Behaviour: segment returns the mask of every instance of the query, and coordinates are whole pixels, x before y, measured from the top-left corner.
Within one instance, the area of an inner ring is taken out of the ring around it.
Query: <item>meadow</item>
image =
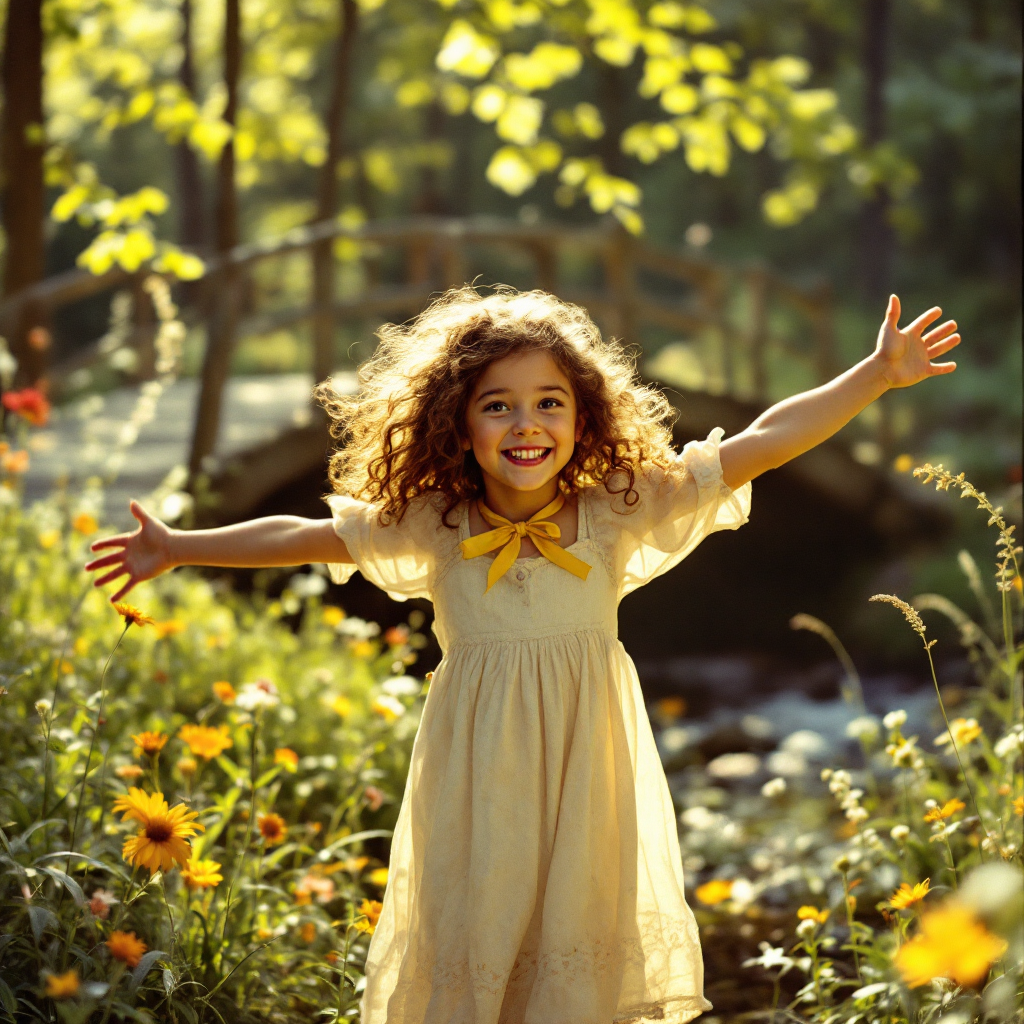
[[[271,598],[268,573],[244,596],[191,570],[176,570],[141,587],[115,609],[82,569],[91,541],[106,533],[99,519],[102,480],[67,483],[28,507],[19,480],[30,458],[29,432],[46,421],[46,401],[25,391],[5,394],[9,431],[0,448],[0,1020],[84,1022],[288,1022],[357,1019],[363,964],[387,884],[388,840],[396,820],[417,723],[431,680],[415,675],[422,616],[387,631],[330,602],[323,566],[288,571],[285,589]],[[752,788],[743,752],[677,765],[685,707],[676,697],[649,706],[677,802],[684,864],[712,978],[732,977],[738,991],[703,1019],[905,1024],[1021,1021],[1024,980],[1021,576],[1013,526],[964,477],[927,465],[913,471],[920,481],[974,502],[993,530],[995,581],[961,559],[979,603],[975,614],[938,595],[872,595],[920,636],[922,663],[933,662],[926,615],[951,618],[973,666],[975,682],[949,710],[936,680],[933,729],[907,736],[907,714],[893,710],[881,720],[864,709],[855,668],[829,626],[805,615],[793,622],[831,644],[845,667],[844,695],[857,712],[847,729],[859,756],[812,772],[795,735],[784,740],[768,762],[778,773]]]

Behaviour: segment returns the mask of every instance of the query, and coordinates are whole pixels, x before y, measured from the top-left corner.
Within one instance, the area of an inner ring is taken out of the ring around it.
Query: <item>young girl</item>
[[[925,332],[942,312],[934,307],[901,331],[899,301],[893,295],[873,354],[828,384],[776,404],[740,434],[723,442],[720,427],[676,453],[671,446],[669,405],[658,392],[640,385],[623,350],[602,336],[584,311],[544,293],[502,289],[486,298],[467,287],[447,293],[407,326],[384,326],[377,355],[362,368],[358,397],[338,396],[327,381],[316,389],[345,443],[331,461],[330,521],[278,515],[211,530],[173,531],[132,501],[140,529],[92,544],[117,551],[86,564],[88,571],[112,567],[95,585],[129,576],[111,600],[178,564],[251,567],[325,563],[338,584],[357,570],[397,600],[423,596],[435,602],[435,630],[443,652],[425,703],[394,835],[383,910],[368,952],[362,1024],[596,1024],[648,1020],[683,1024],[708,1009],[696,923],[686,901],[675,814],[633,664],[616,638],[617,605],[624,595],[678,564],[707,534],[747,522],[752,479],[826,440],[886,390],[952,371],[956,364],[931,362],[960,341],[952,321]]]

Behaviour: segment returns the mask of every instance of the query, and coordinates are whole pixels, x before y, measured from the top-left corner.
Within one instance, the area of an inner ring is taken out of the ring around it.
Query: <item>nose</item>
[[[524,411],[518,418],[513,430],[513,434],[518,437],[529,437],[541,433],[541,428],[532,421],[529,411]]]

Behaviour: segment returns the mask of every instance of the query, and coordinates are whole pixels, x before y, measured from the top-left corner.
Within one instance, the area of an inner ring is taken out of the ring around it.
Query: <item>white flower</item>
[[[253,682],[244,685],[238,694],[235,701],[236,706],[244,710],[253,711],[259,708],[269,709],[275,707],[280,703],[280,699],[277,688],[273,682],[265,678],[260,678]]]
[[[288,587],[297,597],[306,598],[323,594],[327,588],[327,581],[315,572],[305,574],[296,574],[289,579]]]
[[[751,776],[758,772],[761,766],[761,760],[756,755],[749,753],[727,753],[714,758],[707,766],[707,773],[716,778],[741,778]]]
[[[796,929],[796,934],[802,938],[806,939],[814,935],[818,926],[816,921],[811,919],[805,919],[800,922]]]
[[[397,697],[404,696],[415,696],[420,693],[422,686],[419,680],[407,675],[402,675],[388,679],[382,683],[381,688],[384,693]]]
[[[777,750],[770,754],[765,762],[767,770],[778,775],[797,776],[804,774],[808,768],[807,760],[799,753],[788,750]]]
[[[1013,758],[1024,748],[1024,726],[1016,725],[1005,735],[997,741],[993,748],[996,756],[1002,759]]]
[[[698,805],[684,810],[680,816],[681,823],[686,825],[690,828],[703,831],[722,828],[728,820],[724,815],[714,812],[703,806]]]
[[[798,754],[806,758],[815,759],[824,758],[829,752],[829,744],[820,733],[809,729],[802,729],[794,732],[785,738],[780,745],[780,749],[790,753]]]
[[[876,717],[868,715],[857,717],[846,724],[845,733],[847,737],[859,740],[872,741],[879,733],[879,724]]]
[[[885,715],[882,721],[883,726],[890,731],[897,730],[903,726],[907,720],[907,712],[901,709],[892,711]]]
[[[786,779],[777,777],[770,780],[763,785],[761,790],[762,795],[770,799],[780,796],[786,791],[787,786]]]
[[[767,941],[762,941],[758,948],[762,951],[761,956],[745,960],[741,966],[747,967],[758,966],[768,969],[775,968],[782,968],[784,973],[794,967],[795,961],[787,955],[782,947],[772,947]]]
[[[845,811],[846,817],[853,822],[860,822],[868,819],[869,813],[865,808],[858,806],[852,806]]]
[[[908,826],[900,824],[893,827],[890,832],[890,835],[893,840],[897,842],[902,842],[906,840],[910,834],[910,830]]]
[[[359,640],[367,640],[379,634],[380,630],[379,624],[353,616],[347,616],[335,626],[337,633]]]

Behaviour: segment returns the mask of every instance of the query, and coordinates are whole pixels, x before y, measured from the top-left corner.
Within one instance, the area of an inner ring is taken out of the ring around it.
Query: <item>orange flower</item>
[[[129,604],[120,602],[116,602],[113,606],[116,611],[125,619],[126,626],[133,624],[140,626],[153,624],[155,620],[151,617],[144,615],[140,610]]]
[[[179,731],[179,736],[187,745],[193,755],[201,757],[208,761],[218,757],[223,751],[232,747],[234,743],[228,735],[228,725],[213,727],[190,724],[185,724]]]
[[[125,781],[135,781],[141,777],[144,773],[144,769],[138,765],[132,764],[119,767],[115,770],[115,775]]]
[[[1024,796],[1018,796],[1012,803],[1013,809],[1018,816],[1024,816]]]
[[[824,924],[827,920],[830,914],[828,909],[819,909],[810,905],[805,905],[798,908],[797,915],[800,920],[812,920],[819,924]]]
[[[316,939],[316,925],[312,922],[305,922],[300,929],[300,935],[303,942],[310,944]]]
[[[46,994],[48,998],[57,1001],[73,998],[78,994],[80,985],[79,975],[75,967],[61,975],[52,974],[46,974],[45,979]]]
[[[6,452],[0,455],[0,464],[5,472],[13,474],[19,474],[27,472],[30,463],[28,450],[21,449],[16,451]]]
[[[141,733],[130,736],[141,752],[151,756],[159,753],[167,743],[169,737],[161,732],[157,731],[145,731]]]
[[[358,909],[359,918],[355,921],[355,928],[359,931],[369,934],[373,934],[378,923],[383,908],[381,902],[374,900],[363,899]]]
[[[719,879],[714,879],[697,888],[696,895],[700,901],[708,905],[715,905],[728,899],[732,896],[733,883],[727,880]]]
[[[89,535],[97,531],[99,527],[98,523],[93,515],[83,512],[76,515],[72,521],[72,527],[75,531],[84,535]]]
[[[212,689],[215,696],[223,703],[228,704],[232,704],[236,697],[236,691],[230,682],[226,681],[217,681],[212,684]]]
[[[672,695],[656,700],[654,707],[657,715],[664,719],[677,719],[684,716],[687,709],[687,703],[685,699],[678,695]]]
[[[383,637],[385,642],[390,646],[402,646],[408,641],[410,633],[409,627],[405,625],[397,625],[386,630]]]
[[[51,406],[42,392],[35,388],[26,388],[19,391],[11,391],[3,394],[1,401],[4,408],[21,416],[33,426],[43,426],[47,423]]]
[[[921,916],[921,932],[897,950],[894,960],[909,987],[920,987],[939,977],[948,978],[962,986],[975,986],[985,979],[993,962],[1005,952],[1007,943],[987,930],[969,908],[953,903],[947,904]]]
[[[172,636],[182,632],[187,628],[186,622],[176,619],[172,619],[152,623],[158,639],[162,639],[168,636]]]
[[[293,750],[289,748],[277,748],[274,754],[274,764],[284,766],[287,771],[294,773],[297,769],[299,758],[298,754]]]
[[[296,903],[300,905],[309,904],[314,897],[320,904],[327,904],[333,899],[335,892],[335,883],[330,879],[317,874],[308,873],[298,882],[294,891]]]
[[[896,909],[904,909],[922,900],[930,890],[930,879],[926,878],[923,882],[911,886],[907,883],[903,883],[892,896],[889,902],[890,906]]]
[[[137,967],[142,957],[148,949],[147,945],[139,939],[134,932],[115,931],[111,933],[106,943],[112,957],[125,963],[128,967],[133,969]]]
[[[193,857],[182,866],[182,878],[189,890],[212,888],[217,886],[223,879],[220,869],[222,865],[218,862],[211,860],[197,860]]]
[[[276,813],[258,814],[257,821],[260,832],[268,847],[282,843],[286,837],[288,829],[284,819]]]
[[[931,808],[924,816],[925,822],[935,822],[947,819],[957,812],[965,808],[965,803],[957,798],[952,798],[940,807]]]

